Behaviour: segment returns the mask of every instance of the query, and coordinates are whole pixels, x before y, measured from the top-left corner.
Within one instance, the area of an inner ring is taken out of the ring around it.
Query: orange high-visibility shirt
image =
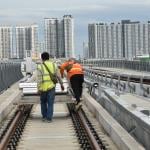
[[[63,77],[64,70],[68,71],[67,72],[67,75],[70,80],[70,77],[76,74],[85,74],[83,73],[83,69],[82,66],[78,63],[73,62],[75,61],[68,61],[64,63],[60,66],[60,72]],[[71,68],[70,66],[71,64]]]

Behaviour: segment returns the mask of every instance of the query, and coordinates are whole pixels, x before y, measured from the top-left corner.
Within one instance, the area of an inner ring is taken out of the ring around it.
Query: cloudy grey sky
[[[40,33],[40,38],[42,41],[42,37],[43,29],[42,31],[43,18],[48,17],[54,17],[61,18],[65,14],[69,14],[73,15],[75,23],[75,47],[76,55],[82,54],[82,47],[83,41],[88,41],[88,23],[101,22],[108,22],[106,23],[114,22],[118,22],[123,19],[130,19],[134,21],[139,20],[137,21],[145,22],[150,20],[150,0],[102,0],[48,0],[0,0],[0,24],[20,24],[37,23],[41,26]]]

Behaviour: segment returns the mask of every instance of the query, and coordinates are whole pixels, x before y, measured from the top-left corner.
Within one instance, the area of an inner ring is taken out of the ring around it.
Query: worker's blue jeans
[[[41,102],[41,109],[42,117],[49,120],[52,120],[53,114],[54,101],[55,97],[55,88],[52,88],[52,89],[45,92],[41,92],[40,98]]]

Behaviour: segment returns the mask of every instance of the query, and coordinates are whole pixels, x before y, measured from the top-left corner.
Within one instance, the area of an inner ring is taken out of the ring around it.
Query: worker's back
[[[67,72],[68,78],[69,78],[76,74],[83,74],[83,67],[77,62],[73,60],[68,60],[70,61],[67,61],[61,65],[60,70],[62,77],[63,75],[64,70],[68,71]]]
[[[38,71],[40,72],[39,76],[42,76],[39,78],[42,78],[42,81],[38,82],[39,83],[38,86],[39,90],[42,91],[46,91],[53,88],[54,86],[55,88],[55,85],[51,79],[48,71],[44,65],[44,64],[39,64],[38,67]],[[51,72],[52,73],[56,72],[55,71],[55,69],[53,63],[54,62],[52,62],[48,60],[44,62],[45,64],[48,68]]]

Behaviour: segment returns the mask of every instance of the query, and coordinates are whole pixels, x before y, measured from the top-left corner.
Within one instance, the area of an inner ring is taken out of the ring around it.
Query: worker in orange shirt
[[[73,91],[75,99],[76,99],[76,103],[77,107],[80,106],[81,106],[80,100],[82,93],[82,87],[83,89],[82,85],[84,81],[84,75],[83,68],[74,58],[70,58],[70,59],[63,63],[60,67],[60,72],[63,79],[64,73],[65,70],[67,73],[67,78],[69,79],[71,87]]]

